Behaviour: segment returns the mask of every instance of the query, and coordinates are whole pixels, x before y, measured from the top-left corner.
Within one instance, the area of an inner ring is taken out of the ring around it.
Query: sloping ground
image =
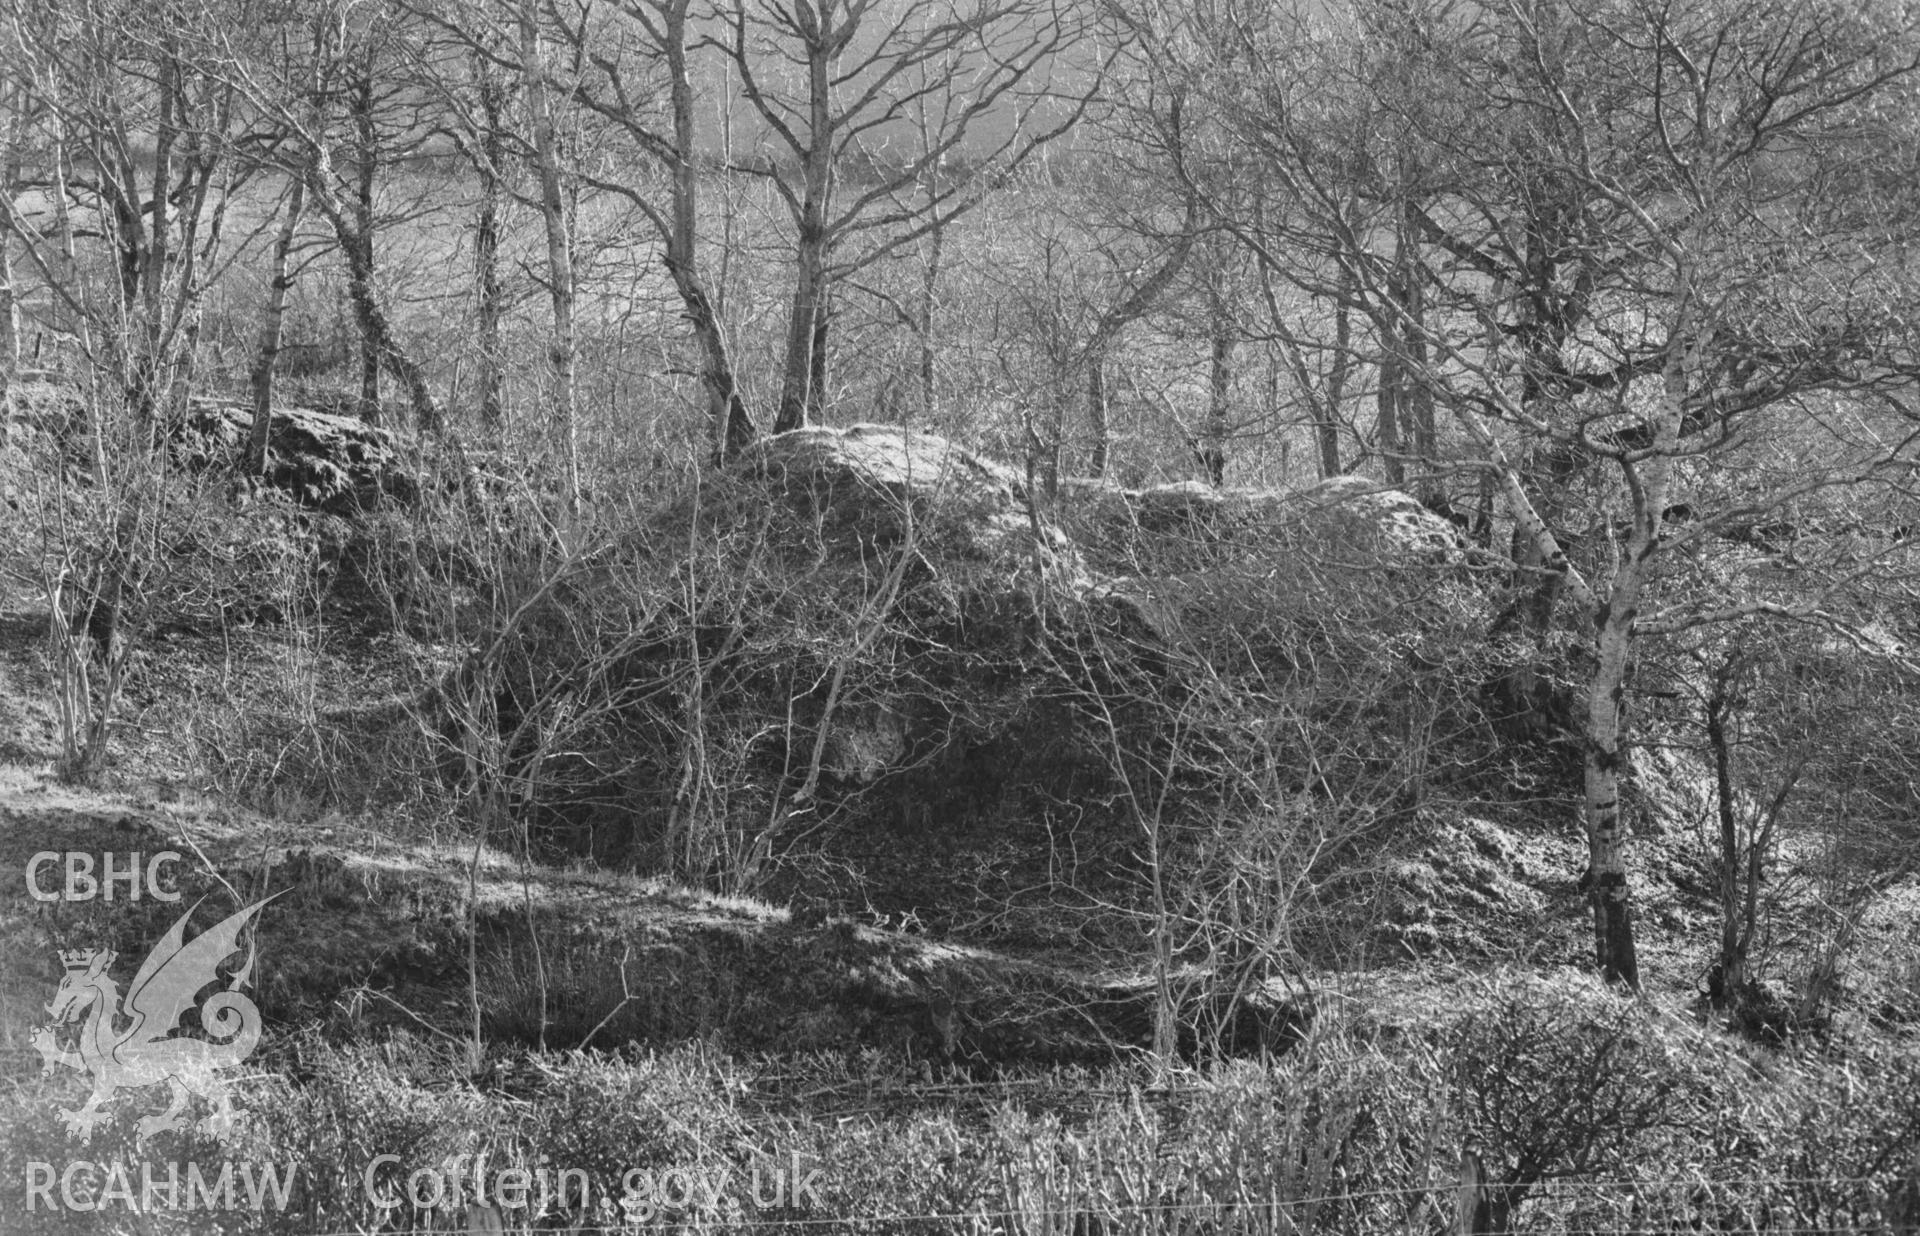
[[[460,1038],[469,1032],[476,985],[484,1039],[493,1044],[554,1047],[705,1041],[735,1052],[788,1054],[873,1049],[942,1066],[1109,1062],[1151,1045],[1151,988],[1141,977],[1098,973],[843,920],[807,921],[752,901],[711,897],[634,878],[523,865],[507,854],[441,845],[402,845],[348,822],[298,826],[211,804],[163,803],[60,786],[29,766],[0,766],[0,868],[22,873],[37,852],[82,852],[124,868],[129,855],[181,854],[164,870],[179,903],[126,899],[38,903],[20,878],[0,889],[0,1070],[20,1078],[41,1067],[30,1041],[61,978],[60,951],[110,947],[122,985],[180,914],[192,909],[190,935],[264,897],[253,990],[273,1038],[301,1026],[358,1042],[387,1026]],[[1319,975],[1313,995],[1290,1005],[1281,991],[1263,993],[1214,1041],[1233,1054],[1284,1049],[1316,1013],[1347,1022],[1438,1025],[1464,973],[1454,963],[1498,953],[1553,973],[1583,969],[1584,903],[1539,856],[1564,848],[1471,819],[1394,873],[1435,934],[1413,956],[1383,956],[1365,972]],[[1910,914],[1920,896],[1909,880],[1863,923],[1839,1030],[1848,1035],[1911,1023],[1916,1011],[1876,966],[1891,954],[1913,957]],[[1708,937],[1682,876],[1648,868],[1640,882],[1650,993],[1675,1013],[1687,1008],[1694,990],[1684,963]],[[41,890],[60,888],[59,860],[37,872]],[[466,945],[469,889],[477,928],[471,963]],[[1488,953],[1461,942],[1467,931]]]
[[[469,1033],[476,987],[485,1040],[556,1048],[705,1040],[738,1052],[798,1053],[876,1047],[928,1061],[959,1063],[1099,1062],[1150,1044],[1149,991],[1139,984],[838,920],[805,924],[757,902],[714,898],[628,877],[527,866],[500,852],[393,843],[367,828],[295,826],[211,805],[165,804],[72,790],[17,765],[0,772],[0,869],[23,873],[38,852],[83,853],[124,870],[130,855],[179,854],[162,868],[178,903],[128,898],[124,883],[113,900],[36,902],[22,879],[0,888],[0,1054],[14,1076],[39,1067],[28,1041],[61,979],[61,951],[112,948],[122,983],[183,912],[192,911],[190,935],[269,896],[259,919],[255,996],[270,1029],[317,1024],[332,1036],[358,1038],[382,1026],[426,1027],[451,1039]],[[1242,1051],[1278,1046],[1294,1024],[1275,999],[1258,996],[1235,1028]],[[64,881],[59,859],[36,872],[39,889],[57,892]],[[467,952],[468,904],[473,906],[475,953]]]

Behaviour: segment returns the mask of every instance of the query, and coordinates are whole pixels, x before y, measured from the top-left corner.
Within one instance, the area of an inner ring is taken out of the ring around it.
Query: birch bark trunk
[[[287,296],[292,285],[291,254],[306,204],[305,177],[295,176],[290,188],[286,211],[272,251],[267,303],[262,322],[259,348],[250,378],[253,409],[253,421],[246,458],[246,469],[251,474],[264,477],[266,470],[274,387],[275,364],[280,351]]]
[[[1624,734],[1625,695],[1639,603],[1652,572],[1693,365],[1691,272],[1682,258],[1675,291],[1677,310],[1663,367],[1663,387],[1651,445],[1643,454],[1623,454],[1619,461],[1634,503],[1631,530],[1607,595],[1595,615],[1597,665],[1589,681],[1584,769],[1586,821],[1589,845],[1588,890],[1593,913],[1597,965],[1605,979],[1638,990],[1639,983],[1626,855],[1626,831],[1620,800],[1626,757]]]
[[[350,291],[361,333],[361,417],[372,425],[381,419],[380,380],[383,325],[374,321],[377,314],[375,283],[376,181],[378,166],[379,138],[375,115],[373,67],[370,52],[346,95],[354,132],[353,237],[351,246],[343,241],[350,267]]]

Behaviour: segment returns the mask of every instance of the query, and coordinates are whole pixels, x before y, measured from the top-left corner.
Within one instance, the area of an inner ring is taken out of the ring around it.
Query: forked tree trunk
[[[548,353],[553,381],[552,430],[562,466],[563,500],[570,515],[580,508],[580,489],[575,402],[575,284],[557,144],[541,41],[529,0],[520,13],[521,55],[527,78],[527,98],[534,134],[542,216],[547,244],[548,278],[554,328]]]
[[[284,217],[272,251],[267,303],[262,320],[259,348],[251,375],[253,419],[246,460],[246,470],[253,475],[265,477],[274,393],[275,367],[280,351],[287,296],[293,282],[291,274],[291,255],[307,200],[304,176],[294,176]]]
[[[309,200],[331,228],[348,262],[349,294],[356,322],[363,338],[383,367],[408,393],[418,425],[436,431],[441,423],[440,411],[422,369],[399,344],[376,294],[371,249],[362,247],[354,224],[348,219],[326,185],[327,172],[324,151],[316,161],[319,166],[310,174],[308,188]]]

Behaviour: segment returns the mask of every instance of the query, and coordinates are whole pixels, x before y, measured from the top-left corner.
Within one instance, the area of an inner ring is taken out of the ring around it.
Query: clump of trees
[[[1335,15],[1141,6],[1137,26],[1159,50],[1155,67],[1212,105],[1208,140],[1188,142],[1180,172],[1268,274],[1307,299],[1338,329],[1358,314],[1378,351],[1374,445],[1385,477],[1417,486],[1450,509],[1457,493],[1495,500],[1512,534],[1521,630],[1536,641],[1563,621],[1587,651],[1580,729],[1597,962],[1608,977],[1637,984],[1621,792],[1632,746],[1627,712],[1633,669],[1653,642],[1760,617],[1850,628],[1831,601],[1895,563],[1880,551],[1785,579],[1773,565],[1699,587],[1686,548],[1807,509],[1827,521],[1868,496],[1906,503],[1913,463],[1915,328],[1910,182],[1890,169],[1912,165],[1920,46],[1892,14],[1846,6],[1657,6],[1599,1],[1564,5],[1360,4]],[[1247,204],[1250,183],[1268,191],[1258,210]],[[1861,528],[1885,547],[1893,528]]]
[[[486,493],[488,467],[534,477],[511,548],[530,575],[500,596],[549,596],[555,562],[577,571],[610,513],[665,472],[696,476],[768,434],[877,415],[964,436],[1015,459],[1042,506],[1066,507],[1073,477],[1283,485],[1351,472],[1411,492],[1481,548],[1502,604],[1487,622],[1502,733],[1578,752],[1598,969],[1637,985],[1623,788],[1639,742],[1680,741],[1705,752],[1719,783],[1723,978],[1740,990],[1752,952],[1757,874],[1790,823],[1912,816],[1911,786],[1819,746],[1789,681],[1836,699],[1839,679],[1791,649],[1832,643],[1873,665],[1873,695],[1904,725],[1920,310],[1917,271],[1920,40],[1892,5],[1351,0],[1329,6],[1003,0],[623,0],[604,6],[553,0],[202,0],[158,6],[6,0],[0,92],[0,375],[61,367],[82,388],[84,473],[113,519],[50,524],[42,576],[81,629],[102,599],[150,589],[169,464],[160,445],[200,394],[244,394],[256,413],[245,468],[267,472],[267,409],[330,380],[332,405],[466,463],[468,496]],[[1812,771],[1784,786],[1767,781],[1759,754],[1793,750]]]

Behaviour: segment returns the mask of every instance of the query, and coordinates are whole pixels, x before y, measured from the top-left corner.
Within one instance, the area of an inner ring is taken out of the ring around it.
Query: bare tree
[[[526,75],[526,91],[540,192],[539,203],[546,238],[548,288],[552,307],[553,325],[549,355],[553,384],[552,428],[562,468],[563,500],[569,513],[578,513],[580,490],[575,403],[575,281],[571,238],[562,188],[562,168],[545,54],[533,0],[522,0],[518,21],[522,70]]]
[[[1637,985],[1620,792],[1630,750],[1626,695],[1637,641],[1755,613],[1816,608],[1819,595],[1682,600],[1659,586],[1664,551],[1809,493],[1879,480],[1910,465],[1912,340],[1891,326],[1912,311],[1904,237],[1914,218],[1905,188],[1873,174],[1890,131],[1866,120],[1872,101],[1892,99],[1920,66],[1913,40],[1840,7],[1647,10],[1595,1],[1552,8],[1360,5],[1358,17],[1185,27],[1230,47],[1231,77],[1202,51],[1183,63],[1240,139],[1235,157],[1256,160],[1285,192],[1287,209],[1257,221],[1209,191],[1219,217],[1273,269],[1288,272],[1319,296],[1348,295],[1380,335],[1397,393],[1418,389],[1452,420],[1455,449],[1502,494],[1527,574],[1568,600],[1591,655],[1574,724],[1582,757],[1597,965],[1610,978]],[[1555,529],[1579,475],[1600,529],[1580,547]],[[1372,64],[1381,46],[1424,50],[1417,91]],[[1742,465],[1741,493],[1706,485],[1701,464],[1715,458]],[[1756,444],[1792,441],[1798,470],[1756,468]],[[1662,525],[1677,502],[1705,517],[1679,533]],[[1344,288],[1314,282],[1324,260],[1342,271]],[[1356,221],[1351,206],[1357,177],[1373,210]],[[1418,168],[1415,186],[1380,169]],[[1395,149],[1368,146],[1369,134],[1391,134]],[[1204,190],[1218,167],[1190,167]],[[1381,43],[1380,23],[1397,24],[1398,38]]]
[[[1111,352],[1123,330],[1147,314],[1167,293],[1187,263],[1198,235],[1195,204],[1189,201],[1181,223],[1154,265],[1099,317],[1085,345],[1081,362],[1086,372],[1088,412],[1094,443],[1088,467],[1091,477],[1105,477],[1113,444],[1110,420],[1107,379]]]
[[[725,45],[747,99],[765,126],[775,149],[743,168],[769,178],[777,188],[793,227],[793,290],[787,322],[775,433],[817,421],[825,401],[834,288],[850,275],[951,222],[979,200],[974,191],[990,177],[1003,177],[1076,123],[1092,100],[1095,76],[1071,66],[1088,22],[1069,10],[1032,0],[918,0],[880,12],[872,0],[803,0],[780,6],[727,1],[719,12],[729,31]],[[964,105],[941,111],[936,125],[921,125],[916,144],[902,155],[890,149],[915,136],[916,107],[958,81],[968,82]],[[842,196],[839,177],[855,161],[872,180]]]
[[[470,57],[477,104],[476,133],[464,144],[479,183],[475,219],[475,274],[479,363],[479,401],[482,424],[496,432],[505,424],[504,365],[501,325],[506,309],[506,295],[500,265],[507,88],[495,65],[486,57],[475,53]]]
[[[420,24],[422,35],[406,66],[409,83],[423,97],[434,131],[449,137],[473,175],[473,284],[477,404],[482,429],[497,440],[508,419],[507,351],[502,332],[513,303],[501,263],[510,228],[509,201],[526,203],[515,189],[517,167],[540,164],[539,151],[522,126],[514,83],[532,77],[536,70],[517,71],[515,56],[524,43],[522,16],[533,23],[536,44],[544,39],[537,10],[518,14],[506,7],[498,15],[486,4],[467,8],[415,5],[407,10]],[[559,105],[543,96],[557,180],[555,198],[565,203],[565,169],[553,127]],[[567,234],[566,279],[556,281],[573,297],[571,221],[563,208],[560,221]],[[543,55],[536,64],[544,83],[552,80]],[[532,204],[545,215],[544,177],[536,177],[542,186],[539,200]]]
[[[565,41],[577,68],[567,86],[567,97],[620,135],[627,145],[628,161],[602,169],[576,168],[583,183],[624,199],[648,221],[661,241],[663,262],[700,353],[702,382],[715,458],[730,459],[751,442],[757,433],[737,380],[734,356],[702,258],[698,214],[702,154],[696,129],[697,98],[690,66],[693,49],[691,0],[620,0],[608,10],[592,13],[578,5],[563,17],[558,5],[550,5],[545,26],[552,37]],[[492,57],[511,72],[526,73],[524,49],[518,63],[490,49],[487,14],[469,11],[441,20],[473,45],[477,54]],[[664,171],[667,182],[664,196],[643,175],[649,166]]]
[[[209,71],[241,94],[260,125],[272,135],[273,162],[286,174],[304,177],[306,203],[328,227],[346,268],[348,297],[361,343],[361,416],[373,421],[379,417],[379,374],[390,375],[406,393],[417,427],[437,431],[444,417],[423,368],[396,333],[382,290],[377,238],[384,229],[418,211],[383,211],[376,197],[381,172],[429,137],[430,127],[419,113],[425,99],[391,64],[400,54],[396,16],[375,15],[361,5],[327,4],[309,19],[306,49],[297,51],[284,26],[265,22],[257,29],[216,29],[205,32],[197,52]]]
[[[192,29],[141,7],[15,5],[9,23],[18,63],[10,82],[8,157],[20,170],[3,202],[6,232],[17,243],[89,361],[114,374],[121,400],[149,424],[187,397],[202,297],[221,260],[226,201],[246,178],[246,169],[227,156],[236,120],[232,90],[204,70],[188,54]],[[28,115],[36,117],[44,157],[30,174],[21,161]],[[15,197],[23,189],[37,190],[46,208],[29,216]],[[88,250],[98,241],[100,263]]]

